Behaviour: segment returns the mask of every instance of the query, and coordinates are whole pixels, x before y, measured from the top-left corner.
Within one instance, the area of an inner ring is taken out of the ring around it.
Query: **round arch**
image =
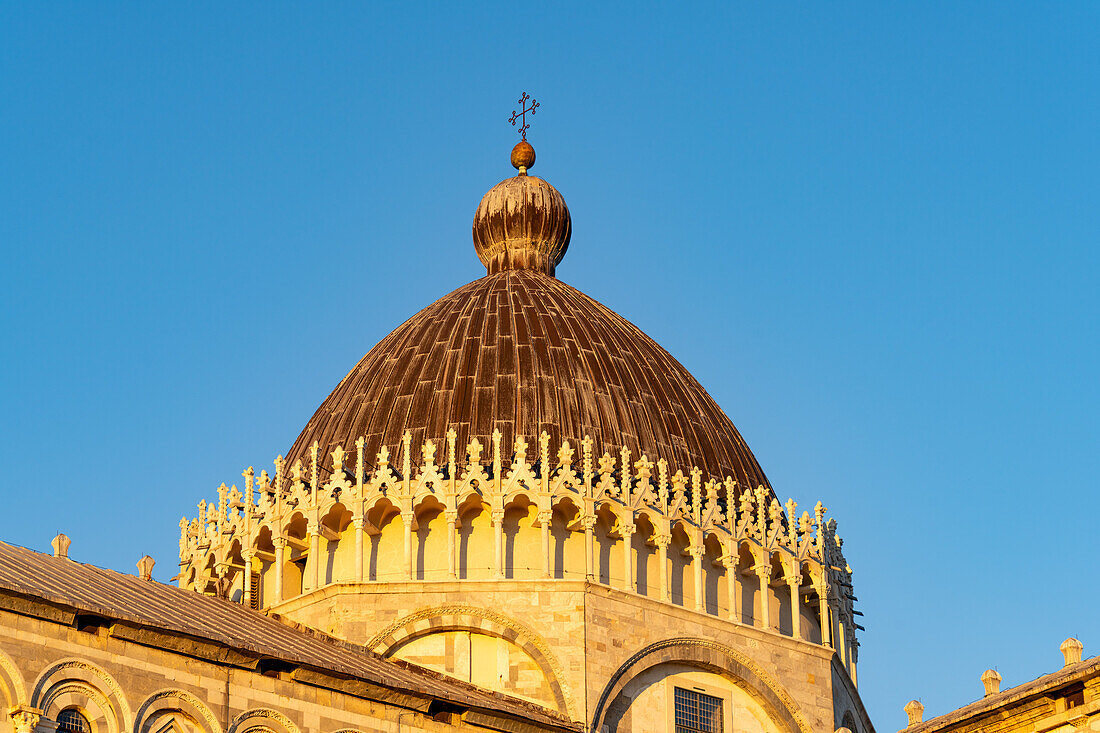
[[[423,609],[395,621],[367,642],[366,647],[385,657],[407,642],[429,634],[446,631],[467,631],[501,638],[514,644],[531,657],[543,671],[559,709],[574,719],[580,718],[573,696],[563,682],[564,670],[544,640],[529,628],[502,614],[476,606],[449,605]]]
[[[156,730],[163,717],[174,714],[180,714],[189,718],[204,729],[206,733],[222,733],[222,729],[216,717],[206,704],[190,693],[176,689],[165,689],[152,694],[140,706],[135,717],[134,733],[151,733]]]
[[[763,706],[775,723],[790,733],[813,733],[810,724],[791,697],[769,675],[747,656],[727,646],[709,640],[696,638],[678,638],[655,643],[639,651],[619,667],[606,684],[595,706],[590,728],[591,733],[599,733],[612,710],[621,705],[620,694],[628,683],[638,675],[656,666],[668,663],[687,664],[722,676],[735,682]]]
[[[75,707],[88,717],[95,733],[122,733],[132,729],[133,715],[121,687],[110,675],[96,665],[80,659],[65,659],[48,666],[38,677],[31,692],[30,705],[43,711],[45,717],[55,720],[58,713],[66,708]]]
[[[298,727],[284,714],[271,709],[252,709],[238,715],[231,724],[228,733],[246,733],[250,731],[268,733],[300,733]]]
[[[0,702],[6,705],[4,709],[7,710],[16,706],[26,704],[27,696],[25,684],[22,674],[12,659],[2,651],[0,651]]]

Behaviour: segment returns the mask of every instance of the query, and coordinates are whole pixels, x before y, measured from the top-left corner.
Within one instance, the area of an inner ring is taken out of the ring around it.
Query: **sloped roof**
[[[904,733],[929,733],[950,728],[963,723],[972,723],[974,718],[1010,708],[1034,697],[1044,695],[1073,683],[1100,674],[1100,655],[1067,665],[1061,669],[1030,681],[985,697],[955,710],[938,716],[904,729]]]
[[[230,601],[50,555],[0,542],[0,607],[13,608],[4,598],[36,600],[79,614],[87,614],[130,625],[213,643],[255,660],[272,659],[298,667],[362,681],[400,694],[383,698],[398,705],[416,697],[424,701],[423,710],[432,699],[481,713],[532,722],[551,729],[575,730],[580,727],[560,714],[531,703],[487,690],[402,661],[387,659],[367,650],[302,627],[294,626]]]

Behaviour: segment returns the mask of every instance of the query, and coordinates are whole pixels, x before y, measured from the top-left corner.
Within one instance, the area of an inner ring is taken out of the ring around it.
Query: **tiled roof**
[[[479,279],[437,300],[405,322],[372,348],[321,404],[287,455],[287,467],[299,459],[308,467],[310,445],[317,440],[325,457],[339,444],[349,450],[360,436],[365,438],[365,457],[370,464],[383,444],[396,456],[403,434],[409,430],[417,447],[426,439],[441,441],[448,429],[455,428],[460,459],[467,443],[475,437],[488,449],[494,429],[502,431],[504,454],[509,457],[517,434],[532,442],[545,430],[555,446],[568,439],[577,451],[586,434],[595,441],[594,456],[607,451],[617,457],[624,446],[636,457],[665,458],[672,471],[699,468],[709,477],[736,479],[744,491],[770,483],[732,422],[688,370],[637,327],[608,308],[552,276],[530,270],[509,270]]]
[[[575,729],[579,727],[558,713],[527,702],[501,695],[404,662],[383,658],[367,650],[300,627],[295,627],[233,602],[160,583],[37,552],[0,542],[0,596],[39,600],[84,614],[213,643],[258,659],[274,659],[295,666],[363,681],[414,697],[436,699],[462,708],[514,717],[546,725],[552,729]]]

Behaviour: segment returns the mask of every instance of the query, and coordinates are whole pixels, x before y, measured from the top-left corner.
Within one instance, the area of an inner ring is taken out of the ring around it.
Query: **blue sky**
[[[1082,3],[877,3],[584,6],[561,4],[110,4],[0,4],[0,238],[5,276],[0,295],[0,463],[7,471],[2,539],[45,551],[58,529],[72,536],[74,558],[130,572],[144,552],[157,557],[156,578],[174,576],[178,519],[218,486],[286,451],[323,397],[376,341],[422,306],[483,273],[470,244],[470,219],[483,191],[511,173],[507,156],[518,135],[507,121],[522,90],[541,102],[530,131],[540,174],[561,190],[571,208],[575,236],[557,275],[633,320],[691,369],[737,424],[780,494],[810,504],[821,498],[839,522],[865,623],[860,660],[861,693],[880,732],[904,727],[903,703],[920,697],[932,716],[981,697],[980,672],[995,666],[1009,687],[1060,667],[1059,642],[1079,634],[1088,657],[1100,651],[1096,573],[1098,444],[1100,79],[1100,6]]]

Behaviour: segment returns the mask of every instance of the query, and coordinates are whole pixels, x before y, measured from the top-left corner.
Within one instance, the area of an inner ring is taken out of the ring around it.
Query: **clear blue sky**
[[[513,2],[502,4],[184,4],[8,3],[0,6],[0,238],[5,278],[0,294],[0,463],[5,470],[3,539],[44,551],[58,529],[71,535],[75,558],[131,572],[143,552],[155,556],[159,580],[174,576],[178,519],[250,465],[264,466],[287,448],[329,390],[376,341],[420,307],[483,273],[470,245],[470,220],[483,191],[511,173],[507,155],[517,136],[507,119],[524,89],[542,104],[530,128],[540,174],[562,191],[572,210],[575,237],[558,275],[636,322],[691,369],[738,425],[780,494],[810,505],[820,497],[839,521],[866,626],[860,658],[862,695],[880,732],[904,726],[903,703],[918,696],[933,715],[980,697],[979,674],[995,666],[1010,686],[1060,667],[1059,642],[1077,633],[1090,656],[1100,651],[1097,533],[1100,184],[1100,6],[1085,3],[636,5],[604,9]]]

